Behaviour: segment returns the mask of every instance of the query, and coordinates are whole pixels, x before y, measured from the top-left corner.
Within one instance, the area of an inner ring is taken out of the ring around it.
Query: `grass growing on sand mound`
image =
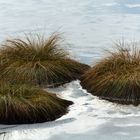
[[[0,123],[3,124],[16,124],[37,123],[49,121],[52,121],[58,118],[67,113],[68,109],[68,106],[72,104],[72,102],[59,98],[54,94],[49,93],[39,88],[27,86],[28,85],[12,85],[8,83],[0,83]]]
[[[23,83],[28,82],[33,84],[43,86],[41,85],[51,86],[51,87],[60,85],[71,81],[79,78],[89,67],[88,65],[82,64],[70,58],[68,54],[64,49],[63,44],[61,44],[61,39],[59,35],[55,34],[53,34],[47,39],[38,35],[28,37],[27,35],[25,39],[18,39],[8,40],[4,43],[2,48],[0,50],[0,66],[1,78],[6,78],[6,80],[14,82]]]
[[[140,51],[138,48],[136,43],[126,44],[128,43],[119,43],[115,45],[117,46],[117,50],[113,52],[112,53],[111,51],[109,56],[102,60],[94,66],[81,77],[81,84],[83,88],[87,89],[90,93],[103,99],[122,104],[132,104],[137,106],[140,102]]]

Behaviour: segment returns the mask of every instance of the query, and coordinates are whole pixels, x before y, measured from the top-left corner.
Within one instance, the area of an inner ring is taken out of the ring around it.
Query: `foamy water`
[[[57,92],[59,97],[71,100],[75,103],[70,107],[70,112],[56,121],[37,124],[25,125],[10,126],[12,128],[7,128],[8,126],[0,126],[4,129],[1,129],[1,139],[3,138],[11,140],[54,140],[58,139],[71,140],[69,139],[79,140],[108,139],[113,139],[118,140],[118,138],[125,139],[134,139],[139,136],[139,132],[140,124],[139,120],[140,114],[140,108],[129,105],[129,106],[116,105],[107,101],[101,100],[96,97],[92,96],[80,87],[79,81],[75,81],[55,89],[48,89],[53,92]],[[6,131],[8,133],[2,133]]]
[[[69,1],[65,0],[26,0],[22,1],[16,0],[0,0],[0,40],[14,36],[20,36],[24,33],[33,32],[33,33],[38,32],[48,35],[54,31],[58,31],[62,32],[65,39],[69,45],[69,50],[75,58],[82,62],[89,64],[93,64],[103,57],[104,57],[103,49],[110,49],[113,42],[120,39],[133,40],[139,40],[140,32],[140,0],[73,0]],[[81,88],[79,81],[74,81],[62,87],[51,90],[51,91],[56,92],[63,98],[74,101],[74,105],[71,106],[68,114],[55,121],[40,124],[11,126],[0,125],[0,140],[54,140],[58,139],[63,140],[116,140],[140,140],[140,107],[126,106],[117,105],[109,102],[101,100],[91,95]]]

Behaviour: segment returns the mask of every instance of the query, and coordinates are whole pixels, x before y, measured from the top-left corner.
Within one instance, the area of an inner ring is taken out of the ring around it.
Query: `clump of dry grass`
[[[68,109],[68,106],[72,104],[72,102],[57,97],[55,94],[49,93],[39,88],[33,87],[28,86],[30,85],[13,85],[6,82],[6,83],[1,82],[0,85],[0,123],[3,124],[22,124],[37,123],[49,121],[52,121],[60,117],[66,113],[67,113]]]
[[[140,51],[135,43],[127,44],[129,43],[119,43],[115,45],[117,46],[117,50],[113,52],[110,52],[110,55],[104,59],[94,66],[81,77],[81,84],[83,88],[87,89],[90,93],[103,99],[122,104],[132,104],[137,106],[140,102]]]
[[[19,39],[7,40],[3,46],[0,50],[0,66],[1,78],[6,78],[6,80],[14,82],[23,83],[28,82],[33,84],[43,86],[41,85],[51,86],[51,87],[60,85],[71,81],[79,78],[89,67],[88,65],[82,64],[70,58],[68,53],[62,48],[61,43],[61,39],[59,35],[58,34],[54,34],[47,39],[38,35],[36,36],[28,36],[27,35],[25,39]]]

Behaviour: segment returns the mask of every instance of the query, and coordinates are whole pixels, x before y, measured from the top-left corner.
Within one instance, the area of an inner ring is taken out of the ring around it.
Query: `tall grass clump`
[[[72,102],[57,97],[55,94],[49,93],[39,88],[33,87],[28,86],[30,85],[14,85],[7,83],[0,82],[0,123],[3,124],[20,124],[39,123],[48,121],[52,121],[60,117],[66,113],[67,113],[68,109],[68,106],[72,104]]]
[[[104,59],[103,59],[84,74],[81,78],[81,84],[83,88],[87,89],[88,92],[103,99],[122,104],[132,104],[136,106],[140,103],[140,51],[138,47],[137,48],[137,43],[130,43],[122,42],[124,43],[120,43],[116,44],[116,51],[110,51],[109,53],[110,55]]]
[[[89,67],[88,65],[82,64],[70,58],[68,52],[64,51],[64,47],[60,37],[58,34],[52,34],[47,40],[46,38],[39,35],[33,36],[34,35],[28,36],[27,35],[25,39],[14,39],[8,40],[3,44],[1,49],[0,50],[0,66],[1,78],[4,78],[9,81],[21,83],[31,83],[35,85],[52,87],[64,84],[71,81],[79,78]]]

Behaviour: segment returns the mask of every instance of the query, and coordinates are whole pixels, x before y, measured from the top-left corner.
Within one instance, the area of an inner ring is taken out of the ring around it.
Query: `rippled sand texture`
[[[104,57],[102,49],[110,48],[113,41],[120,39],[139,40],[140,34],[140,0],[65,0],[26,0],[22,1],[16,0],[0,0],[0,41],[8,37],[6,36],[17,36],[21,35],[25,32],[39,32],[48,34],[58,30],[64,33],[65,39],[71,44],[68,48],[74,57],[85,63],[90,64],[97,62],[100,58]],[[136,140],[140,140],[140,108],[131,106],[122,106],[110,103],[110,102],[100,100],[96,97],[92,96],[82,89],[78,81],[75,81],[60,88],[54,89],[62,97],[74,101],[75,105],[71,106],[70,111],[68,114],[53,122],[31,125],[9,126],[0,125],[0,140],[54,140],[58,139],[63,140]],[[6,128],[8,127],[14,127],[12,128]]]

